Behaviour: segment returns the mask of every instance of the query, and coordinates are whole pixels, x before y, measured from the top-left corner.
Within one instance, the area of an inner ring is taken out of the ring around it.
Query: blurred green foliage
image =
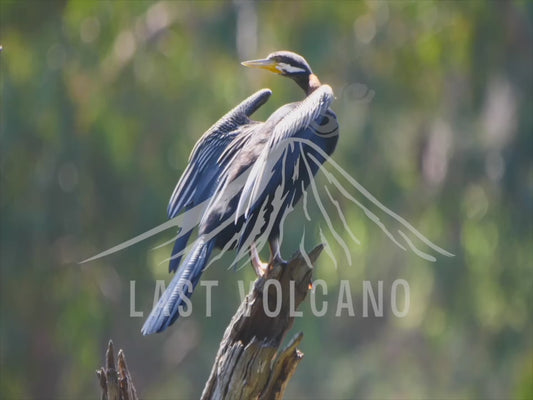
[[[204,316],[205,290],[201,286],[193,299],[196,312],[157,336],[141,337],[142,318],[130,318],[130,280],[136,281],[136,308],[148,313],[153,300],[155,279],[168,279],[165,262],[171,248],[151,249],[170,237],[170,233],[89,264],[76,263],[165,221],[167,200],[196,140],[216,119],[248,95],[262,87],[273,88],[273,97],[255,116],[263,120],[278,106],[301,97],[298,88],[285,80],[255,71],[244,71],[238,61],[266,56],[271,50],[290,49],[304,55],[323,82],[330,83],[336,92],[335,110],[341,126],[341,138],[334,159],[386,205],[403,216],[432,240],[456,255],[430,263],[399,249],[358,209],[342,201],[351,228],[362,244],[351,246],[352,266],[344,261],[342,249],[332,246],[340,261],[337,267],[323,254],[316,275],[328,282],[329,310],[325,318],[314,318],[307,303],[294,328],[305,332],[302,350],[306,355],[289,386],[287,398],[533,398],[532,261],[533,161],[533,46],[532,3],[461,1],[276,2],[14,1],[1,0],[0,5],[1,29],[0,207],[1,217],[1,398],[95,398],[98,390],[94,371],[101,363],[108,338],[124,349],[142,398],[198,398],[225,327],[239,302],[236,279],[253,279],[250,267],[231,274],[220,261],[204,277],[219,280],[211,319]],[[384,281],[386,305],[394,279],[409,281],[412,305],[406,318],[394,318],[386,306],[384,318],[362,318],[362,280]],[[350,280],[357,317],[336,318],[334,312],[340,279]],[[287,226],[283,251],[287,256],[299,246],[298,222]],[[309,247],[321,239],[315,232],[307,238]]]

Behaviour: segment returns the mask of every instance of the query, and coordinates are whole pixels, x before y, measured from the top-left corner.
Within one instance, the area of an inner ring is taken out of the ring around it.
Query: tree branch
[[[125,360],[125,355],[122,349],[118,351],[118,372],[115,365],[114,347],[110,339],[106,353],[106,366],[99,369],[96,372],[100,385],[102,391],[101,396],[101,400],[138,400],[135,388]]]
[[[265,275],[257,279],[252,290],[241,304],[226,330],[221,343],[209,378],[202,393],[201,400],[228,399],[245,399],[256,398],[263,400],[282,399],[286,387],[303,355],[297,348],[303,337],[303,333],[298,333],[284,350],[278,353],[279,348],[286,334],[292,327],[294,320],[293,313],[305,298],[312,281],[312,266],[324,247],[320,244],[308,254],[299,252],[287,263],[270,265]],[[278,282],[281,288],[279,300],[276,286]],[[275,316],[268,316],[275,310],[280,307]]]

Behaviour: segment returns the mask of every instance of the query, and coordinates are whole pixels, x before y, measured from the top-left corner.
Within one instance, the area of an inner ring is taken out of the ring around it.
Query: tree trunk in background
[[[282,399],[286,387],[303,355],[297,348],[303,337],[303,333],[298,333],[282,351],[278,353],[279,348],[286,334],[292,326],[294,319],[293,313],[307,295],[312,281],[312,266],[324,247],[320,244],[308,254],[299,252],[285,265],[273,264],[264,276],[257,279],[252,290],[241,304],[226,330],[218,351],[211,373],[202,394],[201,400],[238,399]]]

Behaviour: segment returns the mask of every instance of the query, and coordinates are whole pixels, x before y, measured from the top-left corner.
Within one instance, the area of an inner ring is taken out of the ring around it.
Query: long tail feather
[[[206,241],[205,236],[200,236],[187,256],[163,294],[145,322],[141,331],[145,335],[163,331],[177,320],[180,315],[180,306],[183,307],[186,298],[190,298],[194,289],[199,281],[206,264],[213,249],[214,244],[213,240]]]
[[[178,254],[184,250],[187,246],[188,241],[193,231],[192,228],[189,232],[185,233],[176,239],[171,255],[169,263],[169,273],[175,272],[177,270],[181,260],[182,256]]]

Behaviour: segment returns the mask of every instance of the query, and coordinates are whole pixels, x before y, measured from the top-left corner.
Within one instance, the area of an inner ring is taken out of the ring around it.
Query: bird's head
[[[308,94],[321,85],[317,77],[313,73],[307,61],[301,56],[293,52],[287,51],[278,51],[270,54],[264,59],[245,61],[241,63],[243,65],[247,67],[265,69],[279,75],[291,78]]]

